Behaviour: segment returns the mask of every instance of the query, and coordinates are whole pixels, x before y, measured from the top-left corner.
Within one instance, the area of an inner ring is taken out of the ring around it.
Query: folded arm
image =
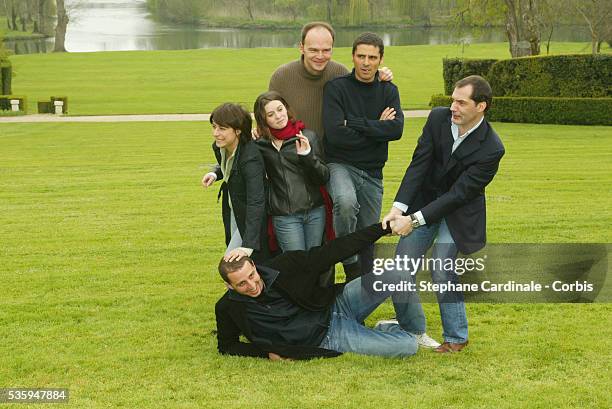
[[[325,136],[327,143],[336,147],[348,150],[355,150],[363,149],[364,144],[367,144],[368,140],[363,134],[345,125],[346,116],[344,110],[340,92],[336,88],[333,83],[327,83],[324,90],[323,113],[323,123],[325,132]]]
[[[363,117],[355,117],[347,116],[346,121],[346,126],[357,131],[378,142],[392,141],[400,139],[403,133],[404,117],[401,107],[399,94],[396,88],[390,88],[385,99],[385,109],[392,108],[394,111],[393,119],[383,119],[383,117],[374,120]]]

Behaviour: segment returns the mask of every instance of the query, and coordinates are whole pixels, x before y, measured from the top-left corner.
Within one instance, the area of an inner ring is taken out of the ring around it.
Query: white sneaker
[[[436,348],[440,346],[441,344],[436,341],[425,333],[421,333],[423,334],[417,334],[415,335],[418,345],[425,348]]]
[[[414,334],[414,335],[419,346],[426,348],[438,348],[441,344],[436,341],[425,333],[420,334]],[[380,326],[387,324],[399,324],[395,318],[390,320],[382,320],[377,322],[374,328],[380,330]]]

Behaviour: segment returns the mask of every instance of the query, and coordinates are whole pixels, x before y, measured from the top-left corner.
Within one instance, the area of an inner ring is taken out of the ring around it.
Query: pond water
[[[214,48],[295,47],[299,39],[299,30],[209,29],[185,25],[161,23],[152,19],[146,8],[145,0],[67,0],[71,18],[66,35],[66,49],[71,52],[115,51],[128,50],[166,50]],[[383,39],[386,45],[443,44],[458,43],[462,40],[469,43],[476,42],[506,42],[506,36],[501,28],[490,29],[479,33],[461,37],[448,28],[432,28],[386,29],[375,30]],[[49,39],[7,41],[6,46],[17,54],[52,52],[54,39]],[[553,34],[553,41],[591,41],[585,27],[562,27]],[[343,29],[338,31],[335,46],[350,46],[354,38],[365,29]]]

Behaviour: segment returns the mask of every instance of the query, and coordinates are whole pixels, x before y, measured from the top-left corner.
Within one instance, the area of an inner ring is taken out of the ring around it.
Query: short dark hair
[[[240,142],[245,143],[251,140],[251,133],[252,121],[251,116],[247,110],[240,105],[232,103],[223,103],[214,109],[210,116],[209,120],[211,124],[214,122],[220,126],[232,128],[232,129],[241,131],[239,137]]]
[[[373,46],[378,47],[381,59],[384,54],[384,45],[383,41],[376,33],[366,32],[361,34],[354,40],[352,50],[353,56],[358,45],[364,44]]]
[[[302,27],[301,36],[301,43],[304,44],[305,39],[308,32],[313,29],[319,27],[326,29],[331,35],[332,39],[332,45],[335,39],[335,32],[331,25],[327,22],[315,21],[316,22],[311,22],[306,24]]]
[[[228,278],[228,274],[239,270],[244,267],[245,263],[248,262],[252,265],[254,265],[253,260],[249,257],[245,256],[237,260],[231,261],[227,261],[223,258],[221,258],[218,268],[219,273],[222,278],[226,283],[231,284]]]
[[[484,112],[488,111],[491,105],[493,96],[491,87],[487,81],[483,77],[476,75],[472,75],[459,80],[455,84],[455,88],[462,88],[469,85],[472,85],[472,94],[470,98],[477,104],[481,102],[486,102],[486,107]]]
[[[287,111],[289,121],[295,121],[295,116],[291,108],[285,99],[281,95],[281,94],[275,91],[268,91],[258,96],[254,104],[253,110],[257,126],[257,130],[259,135],[270,140],[271,134],[266,121],[266,116],[265,107],[269,102],[278,100],[284,105]]]

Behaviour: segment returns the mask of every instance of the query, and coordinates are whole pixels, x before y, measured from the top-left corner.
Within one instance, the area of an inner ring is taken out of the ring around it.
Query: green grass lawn
[[[423,350],[410,359],[394,360],[348,354],[336,359],[277,363],[250,358],[221,357],[216,352],[213,305],[225,289],[214,269],[224,248],[217,189],[203,190],[199,180],[213,162],[209,124],[203,123],[3,124],[0,129],[0,240],[0,281],[4,285],[0,305],[0,386],[5,387],[69,387],[71,408],[370,408],[542,408],[611,407],[610,388],[611,337],[610,304],[468,304],[471,345],[461,354],[442,356]],[[609,127],[539,126],[520,124],[493,124],[508,148],[498,176],[488,189],[489,242],[611,242],[612,163],[610,157],[612,134]],[[408,120],[404,139],[393,144],[385,175],[385,209],[389,208],[424,119]],[[430,335],[441,338],[437,305],[425,305]],[[391,305],[383,305],[367,323],[392,315]]]
[[[158,113],[194,113],[209,112],[220,103],[228,101],[243,102],[250,110],[257,95],[266,90],[271,73],[280,65],[299,57],[298,49],[259,48],[255,49],[213,49],[180,51],[116,52],[22,55],[10,57],[14,67],[13,94],[28,96],[29,112],[36,113],[36,101],[49,100],[49,96],[68,96],[71,115]],[[427,109],[431,94],[443,93],[442,62],[443,57],[496,58],[509,58],[508,43],[471,44],[462,55],[461,47],[454,45],[430,45],[386,47],[384,63],[394,71],[394,80],[401,92],[402,106],[406,109]],[[588,53],[591,45],[584,43],[552,43],[551,53]],[[333,58],[352,68],[351,48],[336,48]]]

